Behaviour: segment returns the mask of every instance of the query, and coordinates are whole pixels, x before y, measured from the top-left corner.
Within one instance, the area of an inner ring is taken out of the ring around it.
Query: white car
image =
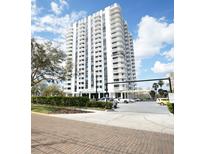
[[[98,100],[99,101],[104,102],[109,101],[113,101],[113,98],[103,97]]]
[[[120,98],[119,101],[121,103],[127,103],[131,102],[131,100],[126,98],[122,99],[124,98]]]
[[[135,98],[135,101],[141,101],[141,99],[139,98]]]

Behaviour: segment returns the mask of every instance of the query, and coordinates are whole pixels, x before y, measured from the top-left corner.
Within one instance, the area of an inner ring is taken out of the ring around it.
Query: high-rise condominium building
[[[83,96],[87,95],[91,98],[95,98],[96,89],[97,87],[98,98],[104,97],[106,92],[106,82],[113,82],[133,80],[137,79],[136,78],[135,71],[135,63],[133,47],[133,42],[132,37],[128,30],[128,25],[124,20],[121,13],[121,7],[116,3],[112,5],[107,7],[103,10],[101,10],[83,19],[76,22],[69,28],[67,36],[67,49],[69,57],[72,61],[73,66],[72,73],[72,78],[67,82],[66,86],[66,90],[76,96]],[[109,97],[127,97],[127,90],[132,89],[135,85],[121,84],[108,84]]]

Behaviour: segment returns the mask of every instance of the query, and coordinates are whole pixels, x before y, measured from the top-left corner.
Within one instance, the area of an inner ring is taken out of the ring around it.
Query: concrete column
[[[89,99],[91,99],[91,93],[89,93]]]

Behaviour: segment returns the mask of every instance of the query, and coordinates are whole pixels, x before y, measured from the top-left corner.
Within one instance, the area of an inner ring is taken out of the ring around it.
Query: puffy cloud
[[[54,2],[51,2],[51,5],[50,3],[52,11],[56,14],[57,14],[57,15],[61,13],[62,10],[60,6],[58,6],[58,4]]]
[[[57,48],[61,49],[61,50],[66,52],[66,50],[65,39],[64,39],[61,37],[56,38],[52,40],[39,36],[35,36],[34,38],[35,38],[37,42],[43,44],[47,42],[52,42],[53,47],[57,47]]]
[[[65,6],[68,6],[68,2],[67,2],[64,0],[59,0],[59,4],[58,4],[54,2],[52,2],[50,3],[52,11],[57,15],[59,15],[63,10]]]
[[[32,17],[31,18],[31,29],[32,37],[36,38],[40,43],[46,42],[48,41],[52,41],[55,46],[60,46],[60,47],[64,52],[66,48],[65,41],[65,37],[67,30],[68,27],[74,22],[80,19],[81,18],[85,17],[86,13],[85,11],[73,12],[72,12],[68,14],[61,15],[60,13],[62,12],[64,8],[69,6],[68,1],[64,0],[56,0],[56,2],[51,2],[51,8],[54,12],[50,14],[40,14],[42,9],[44,9],[36,5],[36,0],[31,0]],[[49,33],[54,36],[52,37],[45,37],[45,35],[40,35],[42,34],[41,32],[45,33]]]
[[[138,35],[137,39],[134,40],[134,48],[136,57],[141,58],[143,58],[155,55],[155,54],[159,54],[161,49],[167,44],[173,44],[174,32],[174,27],[173,23],[169,24],[166,22],[164,17],[157,19],[153,17],[147,15],[143,17],[142,17],[140,22],[138,25]]]
[[[64,0],[60,0],[60,4],[64,6],[68,6],[68,1]]]
[[[48,14],[42,17],[38,17],[38,21],[37,19],[32,25],[32,29],[31,27],[32,33],[39,32],[50,32],[56,34],[63,34],[65,33],[67,28],[74,22],[79,19],[85,16],[86,14],[86,12],[85,11],[81,11],[79,12],[72,12],[71,14],[67,14],[64,16],[59,17],[52,14]]]
[[[33,21],[40,12],[41,12],[42,8],[38,7],[36,3],[36,0],[31,0],[31,16]]]
[[[135,65],[136,77],[138,79],[141,72],[141,66],[142,68],[141,61],[140,59],[135,61]]]
[[[173,62],[165,64],[166,63],[161,63],[160,61],[156,61],[154,65],[151,69],[154,73],[164,73],[173,72],[174,68],[174,66]]]
[[[166,51],[161,54],[164,56],[169,60],[173,60],[174,58],[174,48],[172,48],[168,51]]]

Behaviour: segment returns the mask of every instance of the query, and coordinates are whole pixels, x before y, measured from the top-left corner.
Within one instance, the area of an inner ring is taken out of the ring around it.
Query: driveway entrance
[[[167,108],[167,106],[162,106],[158,104],[157,103],[152,101],[152,102],[150,101],[148,102],[138,102],[125,104],[123,103],[118,104],[118,108],[116,109],[115,110],[115,111],[120,112],[128,112],[141,113],[145,113],[162,114],[169,114],[169,112]]]

